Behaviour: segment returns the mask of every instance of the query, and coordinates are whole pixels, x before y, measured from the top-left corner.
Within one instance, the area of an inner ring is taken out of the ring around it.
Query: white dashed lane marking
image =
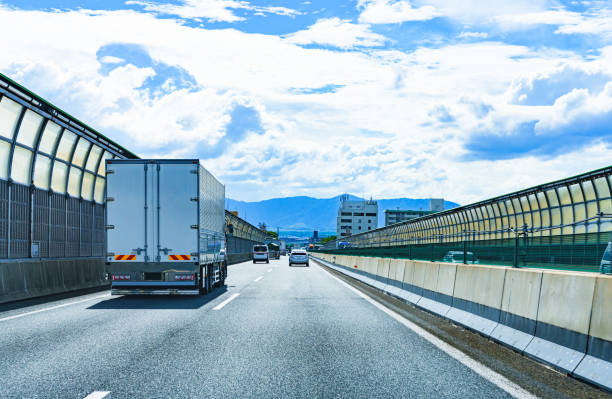
[[[109,394],[110,394],[110,391],[95,391],[93,392],[84,398],[85,399],[101,399],[105,397]]]
[[[230,302],[240,295],[240,293],[235,293],[225,300],[213,308],[213,310],[219,310],[221,309]]]

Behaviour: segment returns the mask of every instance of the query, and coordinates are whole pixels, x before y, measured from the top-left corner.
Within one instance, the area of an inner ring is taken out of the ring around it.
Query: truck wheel
[[[221,279],[219,283],[221,287],[225,285],[225,280],[227,276],[227,264],[224,262],[221,267]]]
[[[205,277],[204,278],[205,270],[201,265],[200,270],[200,276],[198,284],[199,284],[199,294],[202,295],[206,295],[208,292],[208,285],[206,280],[209,278]]]

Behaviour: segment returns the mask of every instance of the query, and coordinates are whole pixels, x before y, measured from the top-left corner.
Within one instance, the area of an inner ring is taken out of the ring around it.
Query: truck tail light
[[[118,275],[114,274],[112,275],[111,276],[111,280],[114,281],[119,281],[123,280],[123,281],[132,279],[130,275]]]
[[[193,281],[195,278],[193,274],[188,274],[190,275],[175,275],[175,280],[180,281]]]

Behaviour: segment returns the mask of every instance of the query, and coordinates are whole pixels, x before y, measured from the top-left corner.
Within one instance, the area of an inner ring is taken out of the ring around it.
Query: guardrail
[[[611,314],[612,294],[612,277],[585,273],[446,263],[411,260],[314,253],[312,259],[406,302],[443,317],[507,346],[523,354],[539,360],[567,373],[612,391],[612,319]]]

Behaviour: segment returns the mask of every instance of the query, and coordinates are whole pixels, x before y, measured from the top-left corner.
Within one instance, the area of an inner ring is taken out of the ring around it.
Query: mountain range
[[[254,202],[240,201],[226,198],[226,210],[237,211],[239,216],[256,226],[260,223],[265,223],[269,230],[274,230],[278,228],[283,231],[303,230],[312,232],[314,230],[336,232],[336,219],[341,196],[324,199],[302,196],[276,198]],[[417,210],[428,210],[429,199],[396,198],[396,199],[377,199],[379,208],[378,227],[384,226],[384,211],[388,209]],[[445,209],[450,209],[459,206],[456,202],[445,201]],[[356,196],[349,195],[349,200],[364,200]]]

